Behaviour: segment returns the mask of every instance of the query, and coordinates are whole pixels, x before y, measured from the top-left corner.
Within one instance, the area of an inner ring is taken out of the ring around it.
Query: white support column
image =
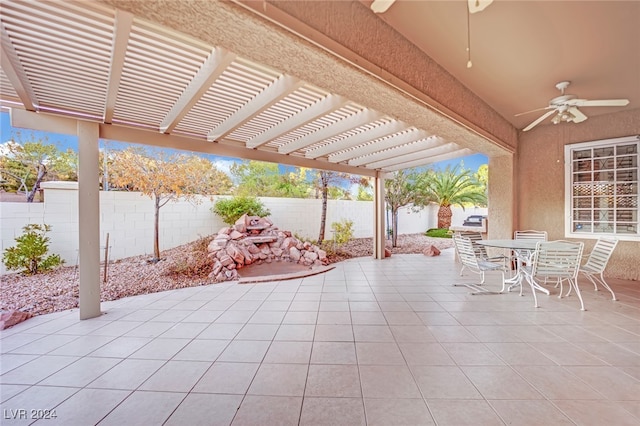
[[[374,198],[373,202],[374,206],[374,216],[373,255],[375,259],[385,259],[385,202],[384,179],[384,173],[378,172],[374,180]]]
[[[100,302],[100,230],[99,187],[98,179],[99,169],[99,124],[90,122],[77,121],[77,130],[79,153],[78,179],[79,233],[79,299],[80,319],[88,319],[101,315]]]

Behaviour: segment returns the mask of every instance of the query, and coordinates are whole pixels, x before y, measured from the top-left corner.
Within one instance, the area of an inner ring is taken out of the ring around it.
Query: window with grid
[[[567,237],[594,238],[602,236],[614,236],[620,239],[636,239],[640,236],[638,207],[639,189],[638,181],[639,167],[640,136],[627,137],[574,144],[565,146],[566,184],[566,204],[567,218],[565,226],[565,233]]]

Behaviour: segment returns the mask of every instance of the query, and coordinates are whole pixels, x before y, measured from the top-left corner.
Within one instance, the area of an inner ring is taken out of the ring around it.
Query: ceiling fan
[[[564,81],[556,84],[556,88],[561,91],[561,95],[550,100],[549,106],[517,114],[519,116],[537,111],[549,110],[522,130],[526,132],[550,116],[556,114],[551,121],[554,125],[562,122],[570,122],[579,123],[589,118],[577,108],[579,107],[594,106],[625,106],[629,104],[629,99],[592,100],[580,99],[575,95],[565,94],[565,91],[571,82]]]

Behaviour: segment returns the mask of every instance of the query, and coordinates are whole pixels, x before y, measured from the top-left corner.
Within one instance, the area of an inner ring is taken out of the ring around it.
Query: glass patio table
[[[535,251],[538,240],[526,239],[496,239],[494,240],[489,239],[477,241],[477,244],[490,247],[509,249],[513,251],[515,255],[516,265],[515,273],[513,277],[505,279],[505,283],[509,285],[508,291],[519,286],[522,290],[522,282],[525,277],[524,273],[524,265],[531,264],[533,255]],[[533,287],[538,290],[548,295],[550,294],[549,290],[542,287],[537,283],[533,281]]]

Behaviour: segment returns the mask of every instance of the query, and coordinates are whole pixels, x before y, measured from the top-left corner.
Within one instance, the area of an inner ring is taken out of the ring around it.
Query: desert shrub
[[[445,228],[433,228],[426,231],[425,235],[429,237],[438,238],[452,238],[452,235],[449,229]]]
[[[17,270],[22,269],[24,274],[31,275],[50,270],[64,263],[58,254],[52,254],[47,256],[49,243],[50,239],[44,235],[52,229],[49,225],[29,224],[22,228],[24,232],[21,236],[15,238],[16,245],[5,250],[2,261],[8,270]]]
[[[292,236],[299,241],[305,243],[303,242],[308,242],[315,245],[316,241],[309,237],[298,233],[294,231]]]
[[[205,279],[213,269],[213,262],[207,256],[208,252],[207,248],[213,237],[210,236],[206,237],[202,237],[190,244],[190,250],[185,250],[176,257],[168,269],[168,275],[174,277],[184,277],[192,279]]]
[[[354,231],[353,230],[353,221],[349,220],[343,220],[339,222],[334,222],[330,225],[333,232],[333,240],[336,244],[341,245],[347,242],[352,239]]]
[[[231,225],[235,223],[242,215],[246,214],[252,216],[258,216],[262,217],[269,216],[270,212],[259,199],[255,197],[243,196],[235,196],[237,197],[221,199],[217,201],[212,209],[213,212],[221,217],[225,223]]]

